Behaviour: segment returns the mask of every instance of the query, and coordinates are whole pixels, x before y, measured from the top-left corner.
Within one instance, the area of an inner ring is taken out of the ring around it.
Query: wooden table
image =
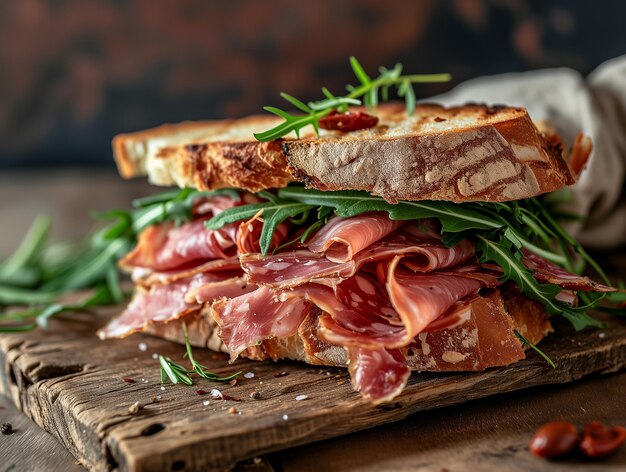
[[[569,385],[537,388],[414,415],[402,421],[361,432],[280,452],[240,465],[241,470],[317,471],[322,470],[511,470],[529,471],[546,470],[623,470],[626,465],[626,447],[610,460],[600,463],[548,463],[532,457],[526,449],[530,436],[539,425],[551,419],[564,418],[580,425],[594,419],[626,425],[626,372],[605,377],[587,379]],[[10,174],[0,175],[0,223],[3,235],[0,241],[0,257],[8,254],[17,244],[35,215],[41,212],[52,214],[55,219],[54,238],[74,238],[89,231],[91,224],[88,216],[91,210],[127,206],[132,198],[145,195],[151,190],[144,182],[125,182],[118,180],[114,173],[99,171],[81,172]],[[0,397],[0,422],[12,422],[18,431],[12,436],[0,436],[0,472],[15,464],[14,470],[81,470],[72,457],[56,440],[15,409],[6,399]]]

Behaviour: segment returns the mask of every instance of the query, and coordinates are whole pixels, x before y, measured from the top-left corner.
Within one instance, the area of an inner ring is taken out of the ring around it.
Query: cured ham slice
[[[350,277],[356,270],[356,264],[353,260],[342,263],[331,262],[322,254],[313,253],[307,249],[280,253],[273,256],[263,256],[259,254],[245,254],[240,256],[241,265],[248,275],[251,282],[259,284],[285,288],[293,287],[307,283],[313,280],[330,285],[338,283],[342,278]]]
[[[215,303],[212,308],[213,317],[220,328],[220,337],[229,351],[232,360],[236,359],[246,348],[253,346],[265,339],[276,337],[285,338],[296,335],[298,328],[311,309],[302,297],[292,297],[286,300],[280,300],[272,290],[267,287],[261,287],[253,292],[228,300],[222,300]]]
[[[169,284],[192,276],[200,273],[209,272],[227,272],[234,277],[243,275],[239,261],[235,258],[230,259],[215,259],[196,266],[178,270],[155,272],[145,269],[139,268],[133,269],[132,278],[135,283],[147,286],[155,284]]]
[[[189,291],[185,295],[185,300],[189,303],[195,303],[199,305],[212,302],[221,298],[235,298],[255,290],[258,286],[248,283],[245,277],[235,277],[194,287],[190,287]]]
[[[408,346],[407,354],[408,364],[412,370],[445,371],[477,371],[492,367],[508,365],[524,358],[525,354],[520,342],[514,335],[514,328],[523,333],[523,328],[517,326],[505,310],[501,297],[496,290],[487,296],[474,298],[459,306],[457,310],[461,315],[463,322],[451,328],[420,333],[414,343]]]
[[[405,356],[399,349],[383,349],[373,350],[362,348],[350,348],[349,353],[349,369],[354,389],[360,392],[363,397],[376,404],[391,400],[401,393],[407,383],[410,373]]]
[[[476,294],[482,286],[482,282],[477,279],[449,274],[434,273],[422,274],[414,274],[401,267],[397,267],[402,256],[396,256],[389,266],[387,285],[387,291],[392,304],[402,320],[406,330],[405,345],[458,301],[470,295]]]
[[[212,215],[214,216],[229,208],[241,205],[250,197],[246,194],[238,200],[226,195],[220,195],[209,197],[201,197],[194,201],[193,210],[194,216]]]
[[[155,285],[147,289],[141,287],[136,290],[133,298],[123,313],[114,319],[98,332],[100,339],[119,337],[124,337],[134,332],[141,331],[150,322],[162,322],[179,317],[199,309],[199,304],[185,302],[185,293],[191,288],[203,285],[221,279],[219,275],[207,273],[202,273],[188,279],[182,280],[166,285]]]
[[[305,250],[281,253],[271,256],[263,256],[259,254],[248,254],[240,256],[241,267],[248,273],[251,282],[278,287],[293,287],[312,281],[329,285],[335,285],[343,279],[353,276],[361,266],[367,263],[391,258],[398,255],[407,255],[403,263],[415,271],[426,272],[443,269],[463,263],[474,257],[474,244],[465,240],[453,248],[447,248],[436,239],[413,233],[405,232],[403,228],[355,255],[352,260],[344,262],[334,262],[320,254]]]
[[[354,255],[378,241],[404,224],[405,222],[391,220],[386,212],[373,212],[348,218],[334,217],[319,231],[313,237],[308,244],[308,248],[313,252],[319,253],[323,252],[329,260],[336,262],[345,262],[353,259]]]
[[[148,227],[139,234],[137,246],[119,262],[122,267],[142,267],[157,271],[168,271],[188,267],[212,259],[228,259],[234,257],[236,252],[235,244],[232,238],[228,233],[228,227],[215,231],[207,230],[202,219],[186,223],[178,227],[168,224],[159,224]]]
[[[542,282],[558,285],[566,289],[570,289],[584,291],[612,292],[618,289],[597,283],[585,276],[574,274],[539,256],[522,247],[524,265],[533,271],[536,279]]]

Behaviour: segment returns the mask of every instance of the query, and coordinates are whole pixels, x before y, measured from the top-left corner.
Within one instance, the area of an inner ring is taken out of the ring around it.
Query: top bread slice
[[[374,128],[346,133],[322,130],[319,137],[308,131],[299,138],[289,137],[265,143],[255,140],[253,133],[264,131],[280,123],[281,119],[270,116],[252,116],[237,120],[195,122],[167,125],[144,131],[116,136],[113,141],[114,155],[122,176],[128,178],[147,175],[151,183],[168,186],[190,187],[205,190],[232,187],[256,192],[263,189],[283,187],[294,181],[304,182],[308,187],[324,190],[364,190],[393,202],[400,200],[444,200],[456,202],[479,201],[506,201],[528,198],[575,183],[558,139],[545,136],[533,123],[525,109],[474,104],[449,108],[431,104],[419,104],[411,117],[407,115],[404,105],[388,104],[369,111],[380,119]]]

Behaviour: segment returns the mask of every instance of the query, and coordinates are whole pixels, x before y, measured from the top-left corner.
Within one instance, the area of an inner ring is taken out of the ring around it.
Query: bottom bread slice
[[[421,334],[409,345],[402,349],[409,366],[413,371],[477,371],[492,367],[508,365],[525,358],[524,347],[516,335],[515,331],[531,343],[536,344],[553,330],[543,305],[514,292],[494,290],[476,298],[468,304],[460,325],[436,331]],[[245,350],[240,356],[256,360],[287,359],[301,361],[314,365],[347,367],[348,361],[347,349],[330,344],[323,340],[318,333],[318,318],[321,312],[315,308],[299,327],[297,333],[288,337],[267,339]],[[184,343],[182,324],[186,324],[191,344],[197,347],[205,347],[215,351],[229,352],[219,336],[219,328],[211,313],[211,307],[207,304],[203,308],[166,323],[149,324],[144,332],[180,343]]]

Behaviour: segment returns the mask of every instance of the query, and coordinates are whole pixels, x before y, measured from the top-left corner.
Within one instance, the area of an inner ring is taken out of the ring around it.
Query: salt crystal
[[[602,339],[606,337],[606,333],[602,332],[600,332],[599,334],[598,332],[598,337]]]
[[[211,392],[212,397],[216,398],[220,398],[223,399],[223,394],[217,389],[212,389]]]
[[[286,421],[287,419],[288,421],[289,416],[286,414],[285,413],[282,417],[282,419]]]
[[[303,395],[305,394],[296,396],[296,401],[302,401],[308,399],[308,395]]]
[[[157,358],[158,360],[159,355],[157,353],[153,353],[152,356],[152,358],[156,360]]]
[[[210,401],[209,400],[205,400],[202,402],[204,406],[206,406],[210,405]]]
[[[254,378],[255,376],[256,375],[252,372],[248,372],[244,374],[244,377],[248,379]]]
[[[146,343],[142,342],[143,343],[139,343],[138,346],[139,350],[143,352],[147,351],[148,347]]]
[[[161,386],[161,390],[164,391],[165,391],[165,386]]]

